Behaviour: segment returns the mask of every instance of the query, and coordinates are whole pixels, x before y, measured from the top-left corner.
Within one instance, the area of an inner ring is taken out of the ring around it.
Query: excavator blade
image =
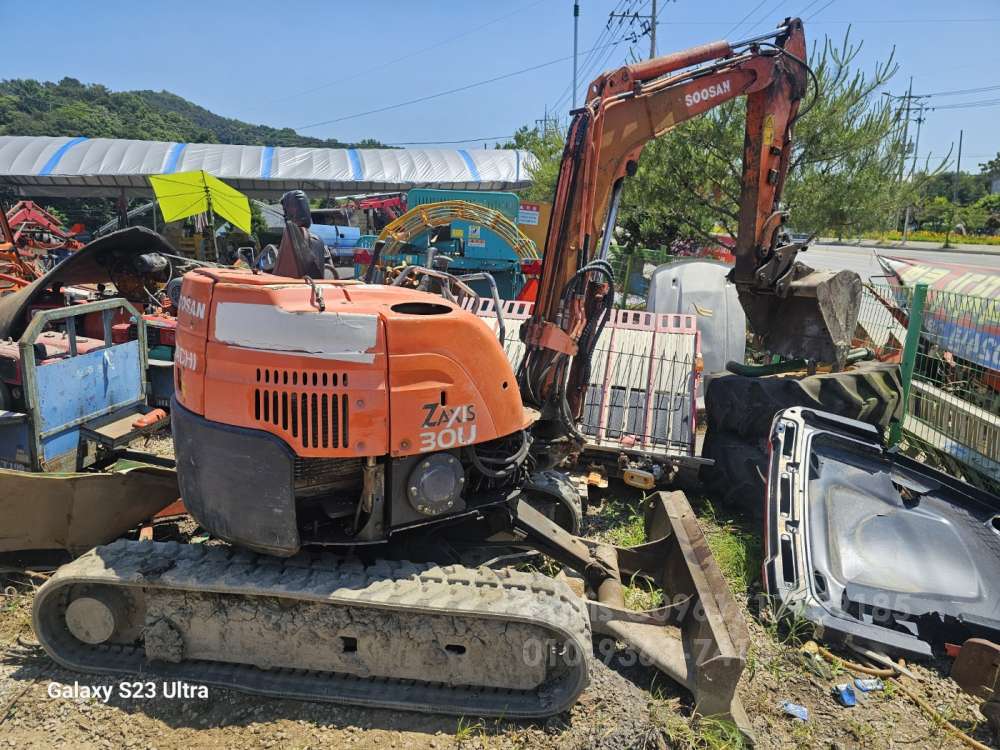
[[[861,278],[852,271],[817,271],[797,262],[787,276],[776,284],[776,292],[765,293],[749,287],[741,289],[739,295],[753,332],[760,335],[767,351],[789,358],[797,358],[842,365],[850,349],[860,310],[862,287]]]
[[[629,549],[597,544],[594,552],[604,560],[616,560],[622,583],[634,583],[639,576],[661,588],[663,596],[661,607],[643,613],[625,608],[621,586],[601,587],[597,601],[589,602],[593,632],[614,637],[634,649],[644,663],[652,664],[692,692],[698,714],[732,720],[744,735],[752,740],[751,724],[735,691],[746,662],[749,639],[747,624],[714,558],[698,522],[683,492],[658,492],[645,499],[645,524],[647,543]]]
[[[592,632],[628,645],[642,664],[656,667],[693,693],[698,714],[732,720],[744,735],[752,741],[752,726],[735,691],[746,662],[749,639],[747,624],[725,580],[683,491],[658,492],[643,500],[646,543],[628,549],[572,535],[523,502],[517,506],[515,526],[542,552],[579,572],[598,567],[611,574],[589,584],[596,598],[586,600]],[[640,612],[625,605],[625,587],[638,583],[661,595],[659,606]],[[583,596],[588,584],[578,579],[577,593]]]

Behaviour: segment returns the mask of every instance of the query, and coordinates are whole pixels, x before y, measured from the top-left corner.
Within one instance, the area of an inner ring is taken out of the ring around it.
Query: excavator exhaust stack
[[[761,338],[764,348],[771,353],[787,357],[842,365],[850,349],[860,310],[862,286],[860,277],[852,271],[816,271],[802,263],[795,263],[785,278],[778,282],[773,293],[762,293],[760,289],[739,286],[740,301],[747,314],[751,330]]]

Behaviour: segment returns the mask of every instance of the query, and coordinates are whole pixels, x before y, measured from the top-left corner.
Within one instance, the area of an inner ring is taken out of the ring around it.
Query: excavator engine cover
[[[760,336],[768,352],[791,358],[805,358],[816,362],[843,363],[850,348],[860,311],[862,286],[860,277],[852,271],[817,271],[797,262],[784,280],[778,282],[776,294],[765,294],[750,288],[740,288],[739,297],[753,332]]]

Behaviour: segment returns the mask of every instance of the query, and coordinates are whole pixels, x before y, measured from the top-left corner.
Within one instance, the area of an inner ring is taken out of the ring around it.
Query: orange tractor
[[[549,715],[570,706],[586,684],[592,631],[626,642],[695,693],[700,712],[746,719],[734,696],[748,641],[747,630],[682,493],[660,493],[646,504],[648,544],[626,550],[580,538],[580,499],[575,486],[554,468],[580,445],[577,425],[591,354],[613,304],[612,275],[606,257],[622,187],[648,140],[737,96],[749,97],[735,280],[752,325],[774,352],[834,362],[846,355],[857,314],[861,281],[851,273],[821,274],[794,262],[801,245],[784,244],[779,201],[791,153],[792,131],[808,82],[803,24],[789,18],[774,32],[733,44],[720,41],[598,76],[570,127],[558,180],[534,317],[523,327],[527,352],[515,373],[491,329],[457,302],[472,290],[443,270],[418,269],[440,293],[322,278],[308,240],[308,206],[290,195],[277,276],[234,270],[197,270],[185,275],[178,311],[173,428],[179,478],[185,505],[206,530],[240,548],[119,542],[90,552],[56,573],[35,598],[35,630],[48,652],[65,666],[90,671],[133,673],[150,663],[167,675],[262,693],[410,709],[512,717]],[[577,573],[585,599],[562,581],[505,567],[513,550],[542,553]],[[664,588],[664,604],[644,613],[625,608],[622,586],[638,574]]]

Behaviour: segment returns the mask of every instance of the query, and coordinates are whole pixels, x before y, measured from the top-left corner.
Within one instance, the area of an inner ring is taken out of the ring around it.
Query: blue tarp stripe
[[[363,171],[360,156],[357,149],[349,149],[347,150],[352,173],[352,178],[356,181],[363,181]]]
[[[474,162],[467,150],[461,149],[457,151],[463,159],[468,169],[473,180],[481,183],[482,179]]]
[[[264,146],[262,153],[261,178],[264,179],[271,179],[272,165],[275,147],[269,146]]]
[[[89,139],[85,137],[77,137],[68,141],[56,150],[39,172],[39,176],[45,176],[51,174],[63,156],[72,148],[82,142]]]
[[[181,156],[188,143],[176,143],[171,149],[168,155],[166,163],[163,172],[165,174],[170,174],[176,171]]]

